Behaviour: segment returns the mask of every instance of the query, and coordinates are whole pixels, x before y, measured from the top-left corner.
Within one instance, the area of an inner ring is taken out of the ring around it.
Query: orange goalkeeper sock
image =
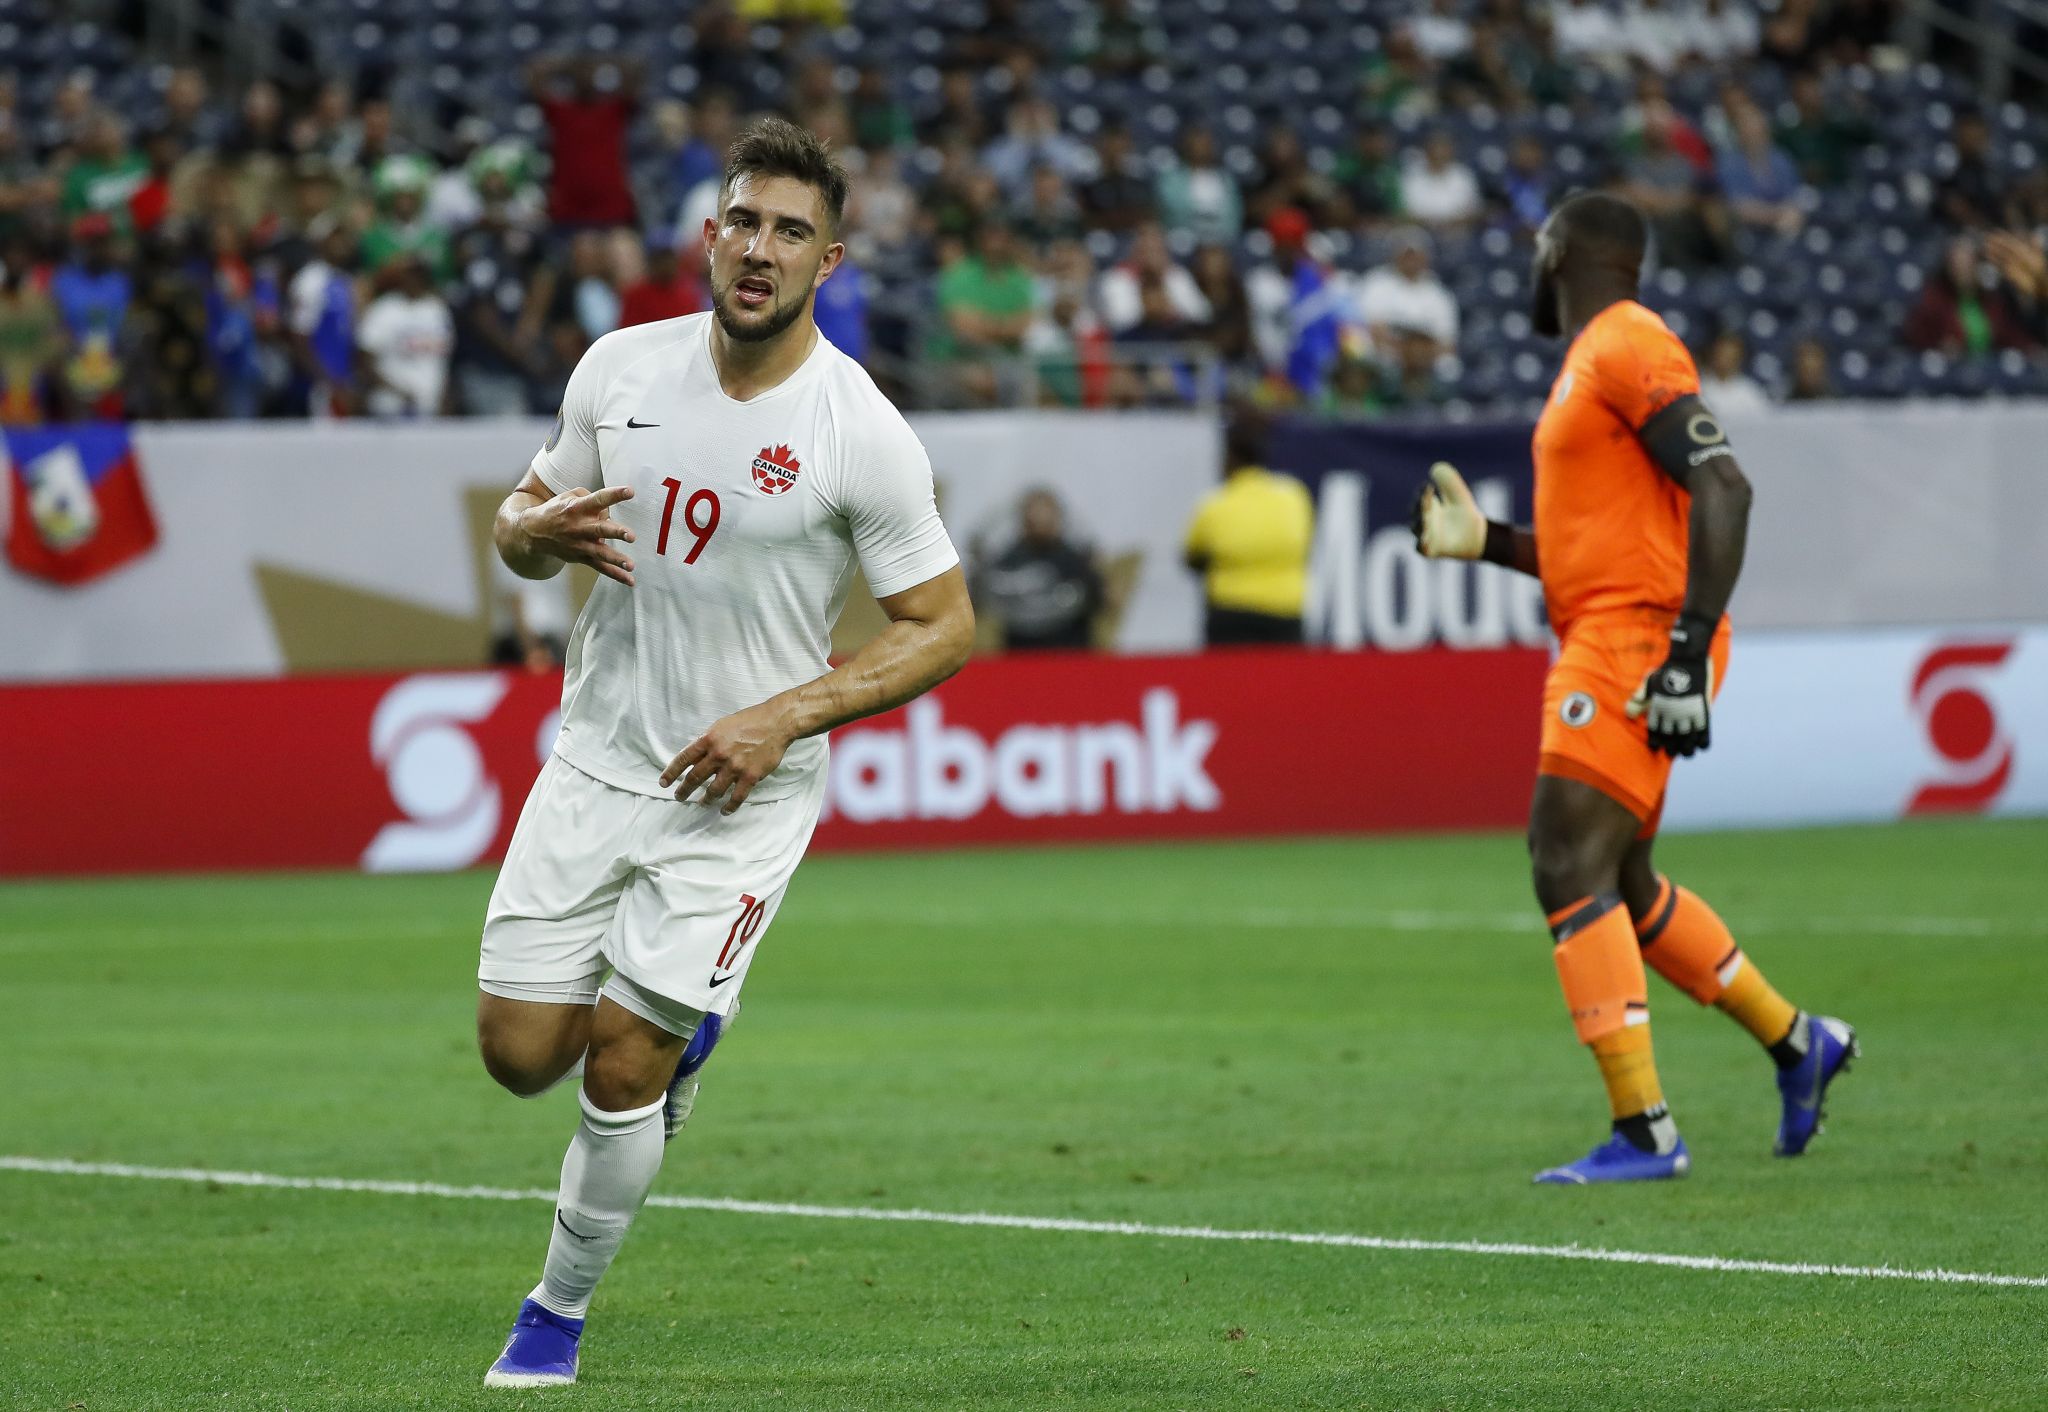
[[[1717,1007],[1737,1021],[1777,1058],[1777,1049],[1795,1034],[1800,1011],[1784,999],[1755,967],[1746,962],[1715,1003]],[[1796,1046],[1802,1055],[1806,1047],[1803,1043]]]
[[[1653,1057],[1642,955],[1619,894],[1603,893],[1582,899],[1552,914],[1549,919],[1556,942],[1553,955],[1578,1037],[1592,1050],[1602,1074],[1616,1128],[1646,1150],[1667,1150],[1677,1137],[1664,1100]]]
[[[1642,1024],[1629,1027],[1593,1041],[1590,1046],[1598,1064],[1609,1097],[1611,1113],[1615,1121],[1623,1120],[1662,1108],[1664,1099],[1654,1060],[1649,1024]]]
[[[1702,899],[1663,878],[1657,901],[1637,928],[1644,961],[1676,986],[1703,1004],[1711,1003],[1735,1019],[1782,1062],[1779,1051],[1794,1039],[1801,1012],[1783,998],[1744,954],[1721,919]]]

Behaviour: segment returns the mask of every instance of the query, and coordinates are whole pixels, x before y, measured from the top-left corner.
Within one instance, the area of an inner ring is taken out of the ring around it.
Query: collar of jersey
[[[734,406],[752,407],[772,399],[799,385],[811,376],[824,355],[828,341],[820,330],[815,344],[803,362],[779,383],[748,399],[735,398],[725,391],[717,367],[712,347],[712,328],[717,319],[714,312],[704,320],[703,350],[712,370],[712,382],[722,400]]]

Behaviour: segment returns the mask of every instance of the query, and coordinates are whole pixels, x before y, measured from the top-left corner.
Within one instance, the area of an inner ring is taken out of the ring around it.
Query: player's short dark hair
[[[1591,191],[1571,195],[1557,207],[1555,212],[1569,251],[1580,252],[1593,262],[1623,265],[1632,270],[1640,267],[1648,247],[1648,226],[1642,214],[1630,201],[1607,192]]]
[[[811,186],[823,199],[832,229],[840,224],[850,186],[847,171],[832,154],[827,143],[808,130],[779,116],[764,116],[744,125],[727,149],[720,196],[727,201],[739,179],[752,176],[787,177]]]

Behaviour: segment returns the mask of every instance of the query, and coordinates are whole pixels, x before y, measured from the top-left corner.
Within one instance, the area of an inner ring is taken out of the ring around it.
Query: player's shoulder
[[[1668,355],[1675,352],[1691,359],[1683,342],[1658,313],[1635,300],[1624,300],[1610,306],[1600,314],[1588,331],[1593,334],[1596,351],[1639,355]]]
[[[707,312],[620,328],[601,335],[583,354],[584,363],[607,374],[616,375],[647,358],[665,355],[686,356],[703,340],[705,321],[712,317]]]
[[[824,409],[844,447],[859,454],[924,454],[923,445],[900,410],[877,385],[865,367],[821,336],[819,354],[824,363],[821,372]]]

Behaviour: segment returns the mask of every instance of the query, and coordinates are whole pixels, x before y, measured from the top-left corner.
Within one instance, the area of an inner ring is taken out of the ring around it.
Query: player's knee
[[[1626,859],[1620,873],[1620,892],[1634,922],[1640,926],[1648,919],[1660,899],[1662,888],[1661,880],[1647,863],[1638,864]]]
[[[1615,888],[1617,882],[1612,861],[1602,858],[1596,849],[1575,838],[1538,833],[1531,835],[1529,842],[1533,885],[1539,902],[1546,911],[1554,911],[1595,893]]]
[[[557,1055],[488,1027],[479,1026],[479,1054],[487,1072],[494,1081],[516,1096],[531,1097],[543,1092],[559,1080],[568,1066],[560,1062]]]
[[[584,1092],[599,1109],[616,1112],[643,1107],[661,1095],[676,1067],[671,1057],[664,1070],[659,1060],[661,1056],[638,1045],[610,1044],[600,1047],[593,1047],[586,1060],[583,1082]]]

